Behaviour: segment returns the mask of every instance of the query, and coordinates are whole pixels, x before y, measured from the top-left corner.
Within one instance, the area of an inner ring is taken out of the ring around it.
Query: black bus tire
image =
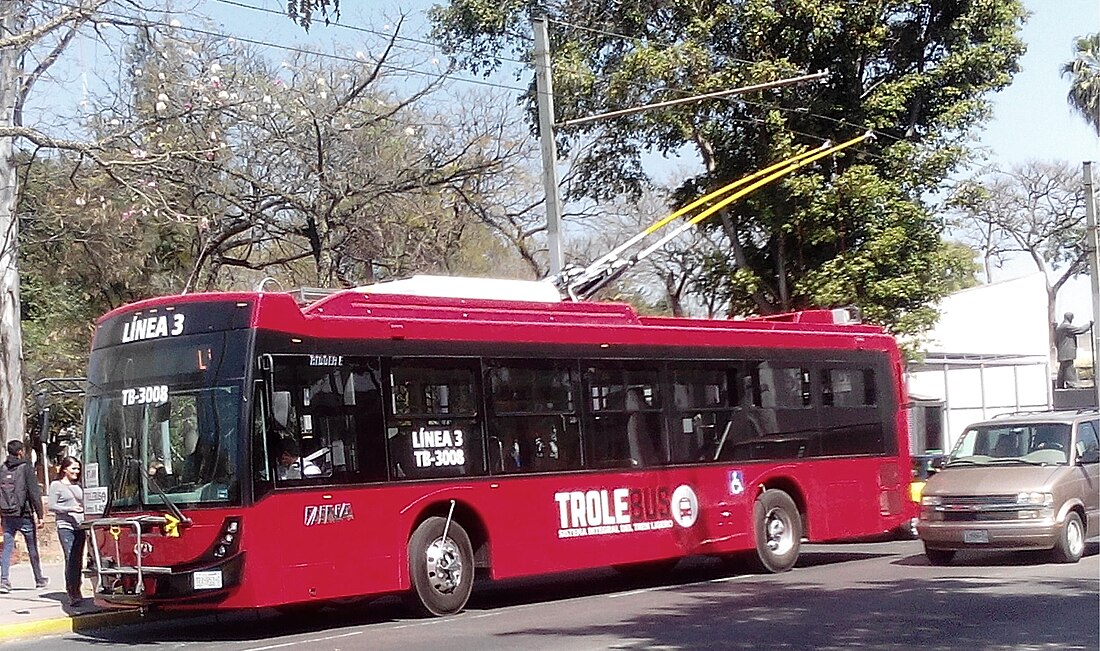
[[[474,560],[471,542],[463,527],[452,520],[447,528],[447,539],[442,539],[447,520],[442,517],[430,517],[423,521],[415,530],[409,540],[408,547],[409,572],[412,588],[405,603],[416,613],[423,616],[444,616],[454,614],[462,610],[466,604],[471,592],[474,578]]]
[[[756,555],[749,560],[755,569],[771,573],[779,573],[787,571],[793,567],[798,560],[802,535],[802,525],[801,516],[793,499],[784,490],[770,489],[764,491],[757,499],[753,508],[753,521]]]

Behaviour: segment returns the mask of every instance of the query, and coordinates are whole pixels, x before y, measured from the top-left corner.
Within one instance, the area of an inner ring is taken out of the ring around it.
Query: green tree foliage
[[[21,305],[27,377],[34,379],[62,376],[82,376],[94,322],[100,315],[123,304],[155,294],[177,291],[186,277],[189,266],[188,225],[171,220],[148,220],[131,210],[128,193],[120,192],[117,184],[99,169],[80,167],[74,157],[65,154],[34,158],[27,153],[20,155],[21,189],[19,205],[21,262]]]
[[[339,20],[340,12],[339,0],[287,0],[287,12],[290,18],[308,31],[314,20],[315,16],[319,16],[326,25]]]
[[[918,332],[934,320],[932,305],[964,272],[957,255],[940,241],[942,226],[922,200],[966,160],[968,137],[990,113],[988,95],[1010,83],[1024,48],[1016,35],[1026,13],[1016,0],[911,1],[793,0],[782,3],[758,0],[716,1],[542,3],[525,0],[456,0],[435,10],[436,35],[462,66],[483,73],[499,68],[503,59],[529,57],[528,18],[548,13],[558,122],[644,104],[760,83],[825,69],[832,71],[826,82],[677,107],[559,129],[563,152],[587,138],[597,144],[578,155],[576,183],[566,188],[569,196],[601,199],[638,194],[648,181],[640,157],[647,150],[672,155],[692,146],[706,171],[684,183],[672,197],[678,206],[708,191],[829,139],[842,142],[870,127],[879,139],[757,192],[707,225],[724,233],[726,249],[706,262],[710,277],[695,286],[722,294],[732,313],[773,312],[815,306],[858,304],[867,316],[902,332]]]
[[[1062,76],[1071,78],[1072,84],[1067,98],[1069,103],[1093,128],[1100,137],[1100,32],[1077,39],[1075,43],[1075,54],[1073,59],[1062,66]]]

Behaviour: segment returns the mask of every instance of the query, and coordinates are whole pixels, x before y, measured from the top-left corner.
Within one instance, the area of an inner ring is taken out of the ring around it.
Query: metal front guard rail
[[[95,563],[95,570],[97,577],[97,583],[102,593],[105,576],[117,578],[124,576],[136,576],[136,581],[134,594],[140,595],[144,590],[144,579],[146,574],[172,574],[170,567],[143,566],[142,537],[142,525],[164,525],[169,521],[163,516],[144,515],[135,517],[103,518],[88,522],[89,529]],[[135,533],[135,545],[134,552],[136,562],[134,566],[121,566],[121,558],[115,558],[116,565],[111,568],[104,568],[99,542],[95,534],[97,529],[104,529],[116,542],[116,557],[122,555],[117,548],[118,540],[122,528],[132,528]],[[113,530],[118,527],[118,536]]]

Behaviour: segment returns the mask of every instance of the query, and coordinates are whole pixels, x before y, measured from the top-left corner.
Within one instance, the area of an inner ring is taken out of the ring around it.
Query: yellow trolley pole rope
[[[724,207],[766,185],[811,163],[873,137],[872,132],[868,132],[837,145],[824,144],[820,147],[806,151],[774,164],[711,192],[681,208],[648,227],[571,277],[561,276],[555,281],[559,288],[573,300],[588,297],[602,286],[618,277],[629,268],[671,240]],[[637,254],[625,259],[619,258],[619,254],[676,219],[717,198],[738,188],[742,188],[718,201],[652,245]]]
[[[592,263],[589,267],[596,268],[613,260],[621,253],[631,247],[677,218],[718,197],[758,178],[773,172],[781,168],[785,168],[801,160],[826,150],[830,145],[826,143],[819,147],[803,152],[726,185],[705,195],[656,222]]]
[[[800,168],[824,157],[835,153],[873,137],[872,132],[867,132],[843,143],[823,149],[796,162],[791,163],[782,169],[773,172],[745,188],[719,201],[688,221],[653,245],[642,251],[633,258],[633,262],[640,261],[672,239],[731,203],[756,190]]]

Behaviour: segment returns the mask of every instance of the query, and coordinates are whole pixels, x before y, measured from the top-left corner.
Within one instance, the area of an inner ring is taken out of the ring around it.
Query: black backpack
[[[26,497],[19,489],[20,483],[17,478],[17,473],[24,471],[23,464],[11,467],[6,464],[0,464],[0,515],[9,516],[17,516],[21,515]]]

